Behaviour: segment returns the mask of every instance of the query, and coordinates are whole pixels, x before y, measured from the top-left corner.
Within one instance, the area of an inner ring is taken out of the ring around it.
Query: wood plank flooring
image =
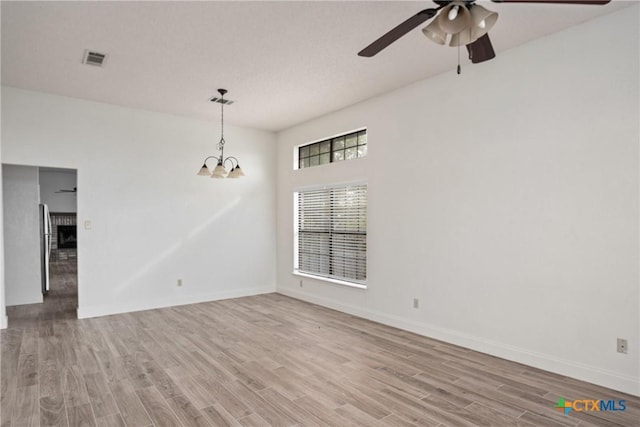
[[[59,267],[46,303],[8,308],[9,328],[1,332],[1,426],[415,426],[464,426],[481,425],[504,426],[640,426],[640,399],[614,391],[461,348],[279,295],[272,294],[82,320],[75,319],[74,265]],[[559,397],[566,399],[624,399],[628,403],[626,412],[561,413],[553,407]]]

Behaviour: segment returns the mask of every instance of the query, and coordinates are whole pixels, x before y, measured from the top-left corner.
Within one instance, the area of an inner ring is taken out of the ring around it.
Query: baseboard
[[[277,289],[277,293],[281,294],[343,312],[394,327],[494,356],[591,383],[640,397],[640,378],[622,375],[596,367],[535,352],[525,349],[477,337],[452,330],[418,322],[376,311],[341,303],[330,299],[319,297],[288,289]]]
[[[249,288],[206,294],[201,294],[176,298],[166,298],[155,300],[141,302],[118,304],[112,304],[83,307],[78,307],[77,311],[77,315],[79,319],[98,317],[116,314],[148,310],[176,306],[229,299],[275,292],[274,287],[260,287],[256,288]]]
[[[0,329],[6,329],[8,326],[8,318],[5,314],[4,316],[0,316]]]
[[[28,298],[27,299],[11,300],[7,301],[5,298],[5,307],[7,307],[23,305],[40,304],[44,302],[44,298],[42,294],[40,293],[36,297],[32,299]]]

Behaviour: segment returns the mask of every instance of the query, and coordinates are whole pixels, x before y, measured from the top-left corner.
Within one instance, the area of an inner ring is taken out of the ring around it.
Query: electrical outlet
[[[617,340],[617,352],[620,353],[627,354],[628,348],[628,346],[627,339],[619,338]]]
[[[418,309],[419,307],[419,300],[418,298],[414,298],[413,301],[413,308]]]
[[[182,279],[178,279],[177,281],[177,285],[178,287],[182,287],[183,285],[183,281]]]
[[[303,285],[303,280],[300,280],[299,283],[299,287],[301,287],[302,289]]]

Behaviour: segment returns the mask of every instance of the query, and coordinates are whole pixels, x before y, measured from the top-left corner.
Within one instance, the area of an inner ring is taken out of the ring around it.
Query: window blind
[[[297,222],[297,271],[320,276],[359,283],[366,282],[367,226],[367,185],[356,185],[297,192],[298,217]]]

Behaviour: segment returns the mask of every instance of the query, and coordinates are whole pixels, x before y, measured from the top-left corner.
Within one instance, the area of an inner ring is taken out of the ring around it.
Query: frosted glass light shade
[[[458,1],[454,1],[439,12],[437,19],[439,26],[443,31],[449,34],[456,34],[469,27],[471,23],[471,16],[469,11],[463,3]],[[449,14],[454,7],[458,7],[458,12],[453,20],[449,19]]]
[[[460,32],[452,35],[449,45],[453,47],[466,45],[472,42],[472,31],[469,27]]]
[[[209,176],[212,174],[204,163],[202,167],[197,174],[199,176]]]
[[[474,4],[470,11],[471,21],[471,38],[470,42],[473,42],[487,33],[491,30],[497,21],[498,17],[498,13],[488,10],[480,5]],[[484,21],[484,25],[480,24]]]
[[[235,167],[231,169],[231,171],[227,177],[230,178],[238,178],[242,176],[244,176],[244,174],[239,165]]]
[[[219,163],[214,170],[211,175],[212,178],[222,178],[226,177],[227,173],[226,169],[224,167],[221,163]]]
[[[444,45],[446,41],[447,33],[442,30],[438,24],[438,20],[434,20],[428,25],[422,29],[423,34],[432,41],[440,45]]]

